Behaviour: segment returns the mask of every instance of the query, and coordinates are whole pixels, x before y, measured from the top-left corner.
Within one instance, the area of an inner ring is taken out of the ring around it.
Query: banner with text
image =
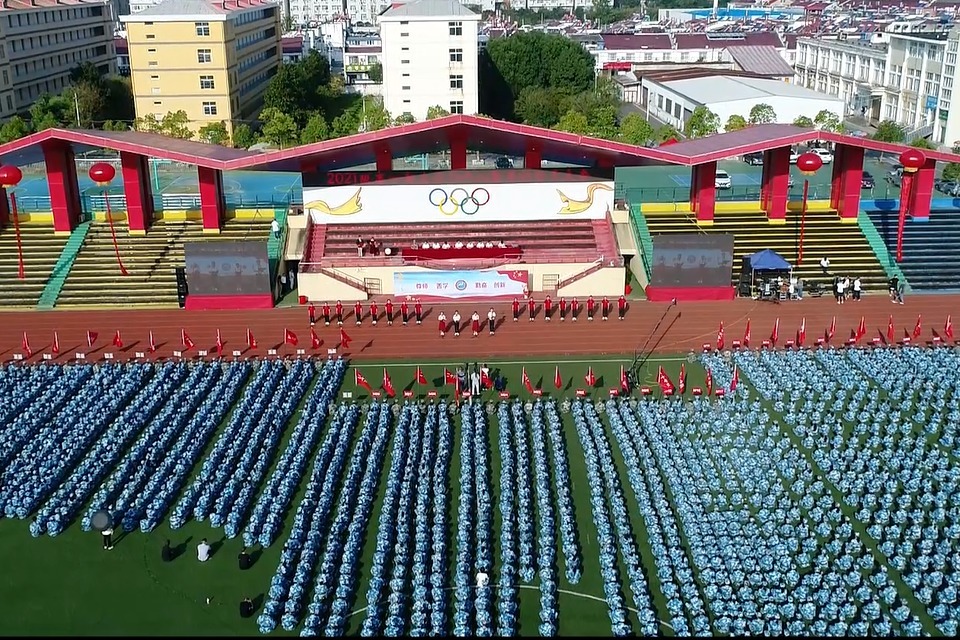
[[[510,270],[440,271],[396,272],[394,279],[394,296],[453,298],[511,296],[522,296],[527,293],[528,271]]]

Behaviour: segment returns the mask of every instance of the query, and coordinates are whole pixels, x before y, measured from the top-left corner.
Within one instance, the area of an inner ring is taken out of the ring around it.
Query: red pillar
[[[0,187],[0,228],[6,226],[10,220],[9,199],[5,188]]]
[[[932,200],[934,193],[934,184],[936,168],[936,160],[927,159],[924,165],[914,174],[910,198],[910,206],[908,210],[912,220],[918,222],[928,222],[929,218]]]
[[[450,159],[451,170],[465,170],[467,167],[467,143],[466,136],[460,132],[454,132],[449,135]]]
[[[769,201],[770,193],[769,189],[770,183],[770,173],[771,173],[773,150],[765,150],[762,155],[760,194],[760,202],[761,210],[766,212],[769,208]]]
[[[691,209],[695,212],[698,225],[713,225],[715,211],[716,191],[715,187],[717,163],[714,161],[695,166],[692,175],[691,185],[692,189],[691,200]]]
[[[71,146],[67,143],[52,140],[43,143],[42,147],[49,188],[55,233],[60,234],[70,234],[79,222],[81,210],[81,203],[74,154]]]
[[[690,188],[690,212],[696,212],[698,204],[699,194],[698,184],[699,182],[699,165],[695,165],[691,167]]]
[[[787,208],[789,198],[790,160],[791,147],[778,147],[767,152],[764,159],[765,187],[764,193],[763,206],[770,224],[785,224]]]
[[[834,176],[839,171],[841,176],[838,196],[834,195],[836,187],[832,187],[831,196],[831,202],[838,197],[836,209],[842,222],[855,224],[859,214],[861,193],[864,153],[864,148],[845,146],[839,164],[835,156]]]
[[[844,157],[847,146],[839,144],[835,146],[831,180],[830,201],[831,208],[838,211],[840,207],[841,194],[843,189],[843,171],[845,164]]]
[[[225,214],[225,205],[222,181],[222,171],[203,167],[198,167],[198,177],[203,227],[204,233],[219,233]]]
[[[529,142],[525,153],[524,164],[524,169],[536,169],[538,170],[542,168],[542,153],[539,147],[532,143]]]
[[[393,159],[391,149],[387,146],[383,145],[377,147],[375,151],[376,155],[376,168],[377,172],[389,172],[393,170]]]
[[[151,188],[150,174],[147,156],[126,152],[120,152],[122,182],[124,189],[128,226],[128,230],[131,235],[145,235],[151,224],[154,214],[154,206]]]

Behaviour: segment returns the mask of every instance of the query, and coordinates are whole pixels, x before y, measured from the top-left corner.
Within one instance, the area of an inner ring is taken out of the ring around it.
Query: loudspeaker
[[[749,274],[752,269],[751,261],[749,256],[743,256],[741,266],[741,274]]]
[[[185,307],[186,298],[188,294],[188,286],[186,273],[184,267],[176,267],[177,290],[178,302],[181,309]]]

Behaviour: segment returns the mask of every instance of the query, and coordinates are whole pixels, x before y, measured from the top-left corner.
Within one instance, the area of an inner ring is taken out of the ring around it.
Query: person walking
[[[452,319],[454,327],[454,334],[457,338],[460,334],[461,320],[461,316],[458,310],[455,310],[454,315],[453,313]]]
[[[592,295],[590,295],[587,300],[586,306],[588,317],[588,321],[592,321],[595,313],[596,304]]]
[[[602,320],[607,321],[609,316],[610,308],[610,301],[605,295],[602,299],[601,304]]]
[[[104,550],[112,550],[114,547],[112,536],[113,536],[113,528],[108,526],[107,528],[102,530],[101,532],[103,547]]]
[[[343,307],[342,303],[339,299],[335,305],[337,321],[338,325],[343,325]]]
[[[415,301],[415,312],[416,324],[419,325],[421,324],[423,315],[423,311],[421,301],[418,297]]]
[[[271,222],[271,231],[276,239],[279,239],[281,236],[281,228],[279,223],[275,218]]]
[[[551,297],[548,295],[546,295],[543,306],[544,310],[544,317],[546,322],[549,322],[551,319],[553,305]]]
[[[362,324],[363,310],[362,304],[358,299],[354,306],[355,323],[358,327]]]
[[[528,318],[531,323],[535,320],[536,304],[534,298],[531,296],[528,300]]]
[[[820,261],[820,265],[822,272],[825,276],[828,272],[830,265],[830,261],[825,255]]]
[[[444,337],[447,329],[447,318],[444,312],[440,311],[438,318],[439,329],[440,337]]]
[[[249,569],[252,565],[252,559],[245,546],[244,546],[238,555],[238,566],[241,571],[245,571]]]
[[[489,335],[493,336],[495,333],[497,315],[493,308],[490,308],[487,317],[489,328]]]
[[[620,321],[624,320],[625,313],[627,309],[627,302],[625,296],[621,295],[618,300],[618,318]]]
[[[513,321],[518,322],[520,311],[520,301],[516,296],[513,300],[512,305]]]
[[[474,311],[471,317],[472,328],[474,337],[477,337],[481,328],[481,321],[479,313],[476,311]]]
[[[859,276],[856,276],[853,282],[853,297],[854,301],[858,302],[861,300],[862,292],[862,285],[861,280]]]
[[[372,325],[376,326],[378,322],[378,315],[379,310],[376,301],[371,301],[370,308],[370,314]]]
[[[385,303],[385,310],[387,321],[388,326],[392,326],[393,322],[394,314],[394,307],[391,299],[388,299]]]
[[[845,288],[844,290],[845,283],[843,279],[838,277],[836,283],[836,295],[838,304],[843,304],[844,300],[845,292]]]
[[[330,326],[331,316],[331,309],[329,303],[325,302],[322,307],[322,313],[325,325],[326,326]]]
[[[409,308],[408,304],[405,299],[401,304],[401,313],[402,323],[405,327],[408,323],[409,317]]]
[[[571,318],[572,322],[577,322],[578,318],[579,310],[580,305],[578,300],[575,296],[571,302]]]
[[[559,318],[561,322],[565,321],[565,317],[567,308],[567,303],[565,297],[561,297],[559,303]]]
[[[311,302],[308,307],[308,313],[310,325],[313,326],[316,324],[316,309],[315,305]]]

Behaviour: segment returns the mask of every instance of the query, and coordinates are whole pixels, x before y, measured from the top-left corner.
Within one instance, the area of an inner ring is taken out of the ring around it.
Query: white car
[[[726,171],[721,169],[717,169],[715,175],[715,189],[730,189],[732,186],[732,181],[730,175]]]
[[[828,150],[819,148],[808,149],[808,152],[814,153],[820,156],[823,164],[828,164],[832,163],[834,158],[832,153]],[[801,154],[792,151],[789,158],[789,162],[794,165],[796,164]]]

